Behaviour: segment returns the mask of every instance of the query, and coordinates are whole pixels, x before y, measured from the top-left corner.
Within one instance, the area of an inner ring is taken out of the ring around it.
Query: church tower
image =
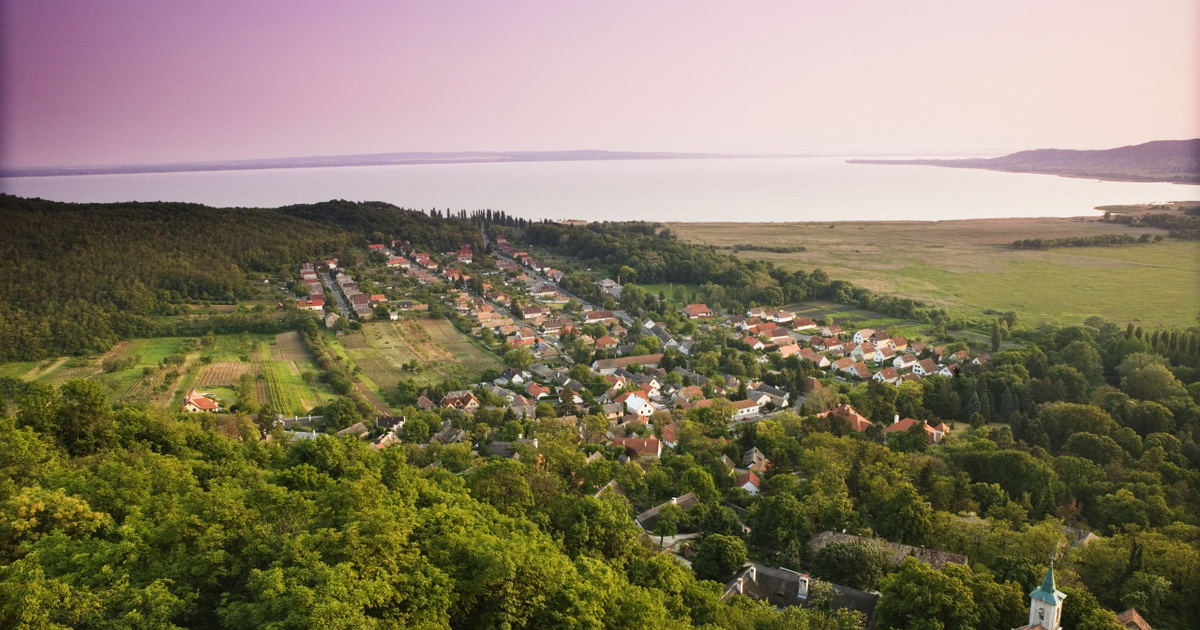
[[[1057,590],[1054,575],[1052,561],[1042,584],[1029,594],[1030,598],[1030,612],[1028,628],[1043,628],[1047,630],[1059,630],[1063,603],[1067,594]]]

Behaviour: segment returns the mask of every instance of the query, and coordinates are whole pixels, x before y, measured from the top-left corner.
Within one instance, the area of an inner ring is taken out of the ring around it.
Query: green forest
[[[261,317],[231,316],[205,322],[197,332],[176,318],[193,302],[232,303],[249,295],[249,276],[257,272],[297,271],[301,263],[334,254],[352,246],[401,238],[444,252],[467,242],[482,247],[479,232],[466,220],[437,218],[385,204],[338,201],[278,208],[219,208],[183,203],[72,204],[0,195],[0,210],[6,228],[0,232],[0,362],[36,360],[54,356],[102,353],[122,338],[197,335],[212,329],[218,332],[277,332],[295,327]]]

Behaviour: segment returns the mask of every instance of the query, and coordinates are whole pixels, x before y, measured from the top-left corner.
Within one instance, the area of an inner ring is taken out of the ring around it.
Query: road
[[[339,287],[335,285],[328,271],[322,273],[323,280],[326,286],[333,295],[336,301],[341,316],[349,318],[355,313],[345,301]]]

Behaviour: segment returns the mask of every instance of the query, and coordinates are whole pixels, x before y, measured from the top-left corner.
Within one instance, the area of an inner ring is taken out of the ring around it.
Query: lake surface
[[[928,166],[846,164],[844,157],[826,158],[763,158],[441,164],[14,178],[0,178],[0,191],[20,196],[73,202],[182,201],[226,207],[268,207],[340,199],[389,202],[405,208],[491,209],[526,218],[713,222],[718,221],[768,222],[856,220],[930,220],[1091,215],[1097,205],[1159,202],[1200,198],[1197,187],[1160,183],[1114,182]]]

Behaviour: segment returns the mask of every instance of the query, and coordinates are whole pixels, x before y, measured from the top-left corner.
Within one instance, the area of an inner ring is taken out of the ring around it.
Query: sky
[[[1195,0],[949,0],[628,1],[512,0],[473,2],[450,0],[0,0],[0,165],[9,167],[133,164],[415,151],[476,151],[589,149],[771,154],[896,155],[992,155],[1043,147],[1090,149],[1200,136],[1200,3]]]

